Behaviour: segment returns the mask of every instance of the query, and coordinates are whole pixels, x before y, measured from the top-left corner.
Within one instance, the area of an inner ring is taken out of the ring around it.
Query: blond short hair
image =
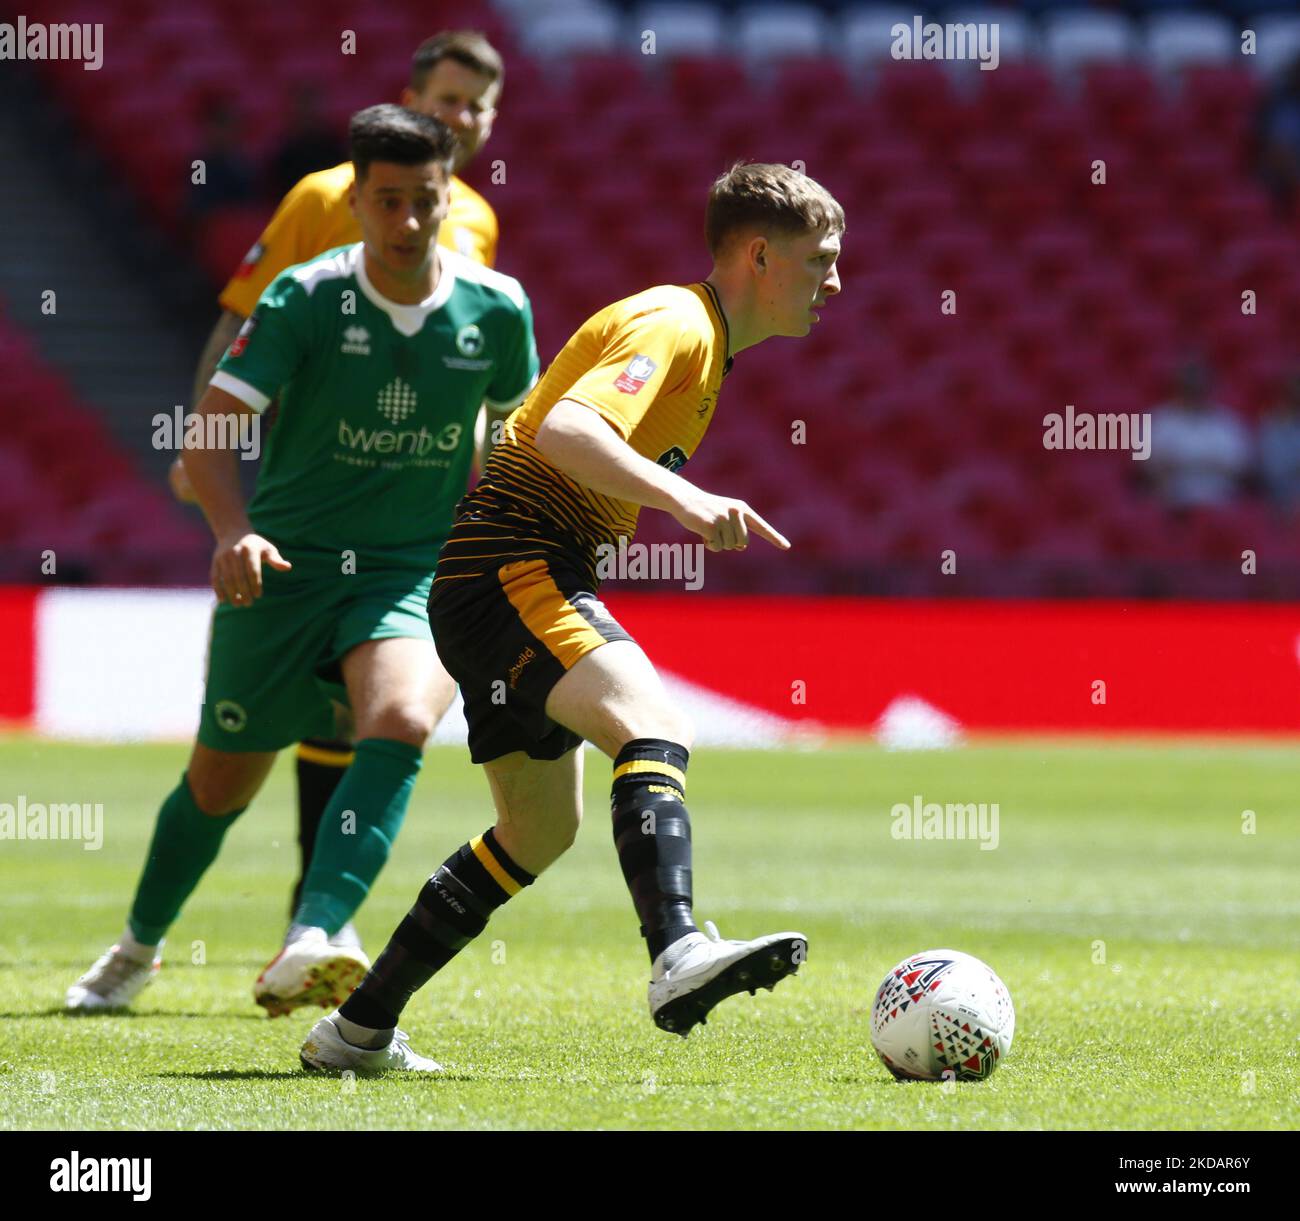
[[[706,213],[706,237],[711,255],[717,257],[731,237],[747,229],[790,236],[815,232],[842,233],[846,225],[842,207],[826,189],[813,179],[785,165],[764,163],[738,163],[715,181],[709,195]]]

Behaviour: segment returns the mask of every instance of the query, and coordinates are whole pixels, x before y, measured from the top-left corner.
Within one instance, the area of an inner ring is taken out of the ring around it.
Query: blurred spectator
[[[303,177],[310,173],[337,165],[346,158],[344,143],[337,132],[332,130],[323,113],[320,91],[313,84],[302,84],[295,90],[289,131],[271,159],[269,187],[274,198],[278,201]]]
[[[1282,402],[1261,422],[1259,438],[1260,464],[1265,487],[1271,499],[1282,508],[1294,508],[1300,501],[1300,372],[1290,377]]]
[[[1256,117],[1255,131],[1258,144],[1259,173],[1273,196],[1280,211],[1288,216],[1292,215],[1297,189],[1300,185],[1300,55],[1287,68],[1275,89],[1264,101]]]
[[[1194,363],[1185,366],[1176,377],[1174,398],[1152,410],[1151,453],[1147,471],[1162,499],[1172,507],[1179,508],[1227,504],[1237,496],[1251,463],[1251,446],[1248,431],[1233,411],[1210,400],[1208,375],[1202,366]]]
[[[204,163],[204,182],[192,184],[190,190],[190,209],[193,216],[199,217],[219,207],[250,202],[257,198],[255,167],[242,148],[245,141],[237,113],[231,103],[223,99],[214,99],[205,105],[202,118],[203,142],[198,157]]]

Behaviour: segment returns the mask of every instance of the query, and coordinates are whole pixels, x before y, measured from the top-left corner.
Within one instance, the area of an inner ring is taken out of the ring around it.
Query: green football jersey
[[[219,363],[211,383],[261,413],[278,394],[279,402],[248,513],[254,529],[278,545],[320,552],[354,551],[359,569],[369,563],[433,568],[467,484],[473,458],[475,421],[482,402],[504,410],[521,402],[538,377],[538,362],[529,301],[518,281],[440,247],[440,278],[434,294],[418,305],[399,305],[381,296],[366,277],[362,243],[335,249],[278,275]]]

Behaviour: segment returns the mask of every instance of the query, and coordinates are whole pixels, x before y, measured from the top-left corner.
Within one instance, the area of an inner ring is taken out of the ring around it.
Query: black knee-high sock
[[[611,801],[614,838],[624,876],[639,917],[652,963],[665,948],[696,929],[692,915],[692,875],[689,813],[684,803],[686,769],[690,753],[681,745],[661,739],[635,739],[624,746],[615,759]]]
[[[372,1029],[392,1029],[411,996],[485,928],[491,913],[536,879],[507,856],[490,828],[450,856],[423,887],[415,903],[357,989],[340,1008],[342,1017]]]
[[[290,916],[299,908],[304,880],[309,869],[322,817],[353,756],[353,746],[349,742],[312,739],[300,743],[296,759],[298,792],[298,840],[300,851],[300,869],[292,893]]]

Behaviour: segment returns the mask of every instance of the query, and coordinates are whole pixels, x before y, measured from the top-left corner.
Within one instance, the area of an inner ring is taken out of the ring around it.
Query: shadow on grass
[[[268,1020],[264,1012],[186,1012],[166,1011],[140,1012],[127,1009],[110,1009],[69,1011],[60,1006],[51,1006],[42,1010],[0,1012],[0,1020],[24,1019],[50,1017],[65,1017],[71,1020],[88,1021],[99,1019],[128,1017],[134,1021],[153,1019],[238,1019],[264,1022]]]
[[[248,959],[242,960],[210,959],[201,965],[169,960],[165,964],[168,974],[173,976],[181,971],[191,970],[198,971],[216,968],[251,972],[255,974],[265,966],[265,959]],[[84,972],[87,964],[85,957],[74,960],[62,960],[20,961],[7,959],[0,962],[0,971],[63,970]]]
[[[152,1074],[155,1078],[187,1080],[223,1081],[261,1081],[294,1079],[306,1075],[302,1070],[254,1070],[215,1069],[190,1072],[181,1072],[177,1071]]]
[[[311,1080],[340,1081],[340,1074],[332,1073],[310,1072],[304,1069],[290,1070],[214,1070],[188,1072],[168,1072],[153,1074],[157,1078],[213,1081]],[[393,1070],[381,1076],[404,1080],[425,1080],[441,1082],[473,1083],[482,1079],[473,1075],[444,1073],[437,1074],[407,1073]],[[377,1076],[367,1079],[376,1080],[381,1078]]]

